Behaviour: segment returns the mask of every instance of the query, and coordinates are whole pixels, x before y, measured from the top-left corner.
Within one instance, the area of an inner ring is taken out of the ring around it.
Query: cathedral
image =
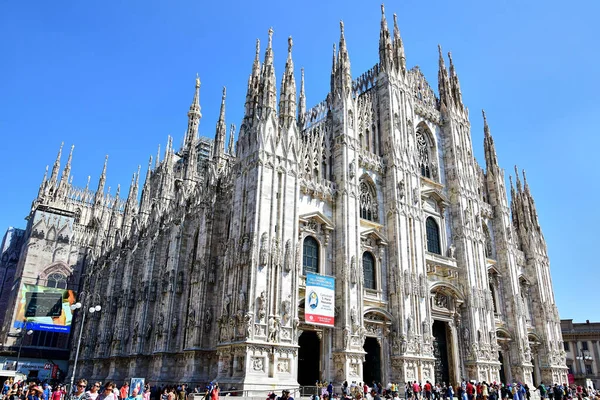
[[[106,162],[96,191],[74,188],[69,181],[71,155],[60,177],[60,152],[49,179],[45,177],[30,213],[58,214],[72,222],[57,228],[48,226],[50,218],[30,218],[26,242],[55,255],[57,246],[46,247],[48,240],[61,238],[60,270],[78,290],[85,307],[100,303],[102,310],[85,318],[76,376],[101,381],[144,377],[152,383],[204,383],[216,379],[223,389],[258,391],[314,385],[317,380],[371,382],[437,381],[456,384],[462,379],[535,383],[568,382],[558,309],[555,304],[546,245],[528,182],[516,169],[508,189],[484,112],[485,169],[474,158],[468,110],[463,102],[458,76],[450,52],[447,59],[440,48],[437,95],[417,66],[409,70],[395,14],[391,33],[382,7],[378,63],[354,80],[342,22],[333,58],[329,94],[313,108],[307,110],[303,71],[298,91],[290,37],[284,73],[277,92],[271,29],[263,58],[258,43],[248,82],[244,116],[235,141],[235,125],[227,131],[224,88],[214,141],[200,137],[199,78],[187,117],[187,130],[181,148],[174,148],[170,137],[166,149],[149,162],[144,182],[135,172],[127,196],[105,193]],[[315,325],[305,318],[306,278],[309,273],[334,277],[334,327]],[[72,367],[83,311],[75,316]]]

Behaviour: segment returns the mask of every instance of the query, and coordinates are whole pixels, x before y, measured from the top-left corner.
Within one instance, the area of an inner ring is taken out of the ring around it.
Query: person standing
[[[217,382],[215,382],[210,394],[210,400],[219,400],[219,387]]]
[[[118,400],[116,395],[115,395],[113,391],[115,388],[115,383],[111,381],[110,381],[105,384],[103,392],[97,397],[97,400]]]
[[[86,395],[85,400],[96,400],[99,395],[99,391],[101,387],[101,383],[99,382],[95,382],[86,393]]]
[[[79,379],[75,387],[75,391],[72,395],[72,396],[71,400],[83,400],[84,397],[86,393],[87,381],[88,380],[83,379]]]
[[[120,400],[126,400],[129,395],[129,386],[127,382],[126,383],[125,381],[120,390],[119,396]]]

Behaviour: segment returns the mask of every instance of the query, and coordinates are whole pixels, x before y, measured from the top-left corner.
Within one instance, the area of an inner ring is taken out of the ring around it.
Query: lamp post
[[[76,350],[72,374],[70,384],[71,391],[73,388],[78,358],[81,342],[86,313],[84,312],[82,317],[79,335]],[[102,308],[100,305],[96,305],[89,308],[88,310],[91,315],[95,312],[100,312]],[[82,302],[78,302],[70,306],[71,310],[75,311],[76,310],[82,308]]]
[[[18,353],[17,358],[15,365],[15,373],[19,372],[18,371],[18,367],[24,338],[25,335],[29,335],[33,334],[33,330],[29,329],[28,331],[27,328],[28,321],[25,321],[23,328],[20,328],[16,331],[20,333],[20,341]]]

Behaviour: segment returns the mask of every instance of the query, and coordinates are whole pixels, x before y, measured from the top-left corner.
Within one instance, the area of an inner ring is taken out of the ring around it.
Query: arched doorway
[[[498,359],[501,365],[500,366],[500,372],[499,370],[500,380],[502,382],[506,382],[506,375],[505,371],[504,366],[503,352],[501,350],[499,353],[499,357]]]
[[[320,373],[321,369],[320,362],[320,340],[316,331],[304,331],[300,336],[298,340],[299,349],[298,356],[298,383],[302,386],[314,386],[316,381],[320,379]]]
[[[433,345],[434,356],[436,360],[434,369],[435,373],[435,381],[440,383],[443,382],[447,383],[450,382],[450,370],[448,350],[447,327],[447,323],[439,320],[434,320],[432,331],[434,340]]]
[[[373,337],[367,337],[363,348],[366,353],[363,365],[363,381],[370,386],[374,380],[376,382],[381,382],[381,347],[377,339]]]

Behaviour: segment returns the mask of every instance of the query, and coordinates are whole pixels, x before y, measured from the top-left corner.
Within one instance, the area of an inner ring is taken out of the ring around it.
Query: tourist
[[[86,393],[86,397],[85,400],[96,400],[99,395],[99,391],[101,387],[101,383],[99,382],[95,382]]]
[[[426,382],[424,386],[424,391],[425,399],[430,400],[431,400],[432,388],[431,384],[428,379]]]
[[[63,396],[67,393],[63,390],[62,385],[57,385],[54,391],[52,392],[51,396],[51,400],[63,400]]]
[[[370,393],[373,400],[381,400],[381,398],[378,393],[374,386]]]
[[[120,390],[119,397],[121,400],[125,400],[128,397],[129,393],[129,386],[127,382],[126,383],[125,381]]]
[[[79,379],[75,387],[75,391],[72,395],[71,400],[83,400],[86,394],[87,380],[83,379]]]
[[[215,382],[210,394],[210,400],[219,400],[219,387],[217,382]]]
[[[103,392],[97,397],[97,400],[118,400],[118,396],[114,394],[113,390],[117,387],[116,386],[114,382],[110,381],[105,384]]]
[[[138,394],[140,393],[136,387],[132,392],[126,399],[127,400],[141,400],[142,396]]]

